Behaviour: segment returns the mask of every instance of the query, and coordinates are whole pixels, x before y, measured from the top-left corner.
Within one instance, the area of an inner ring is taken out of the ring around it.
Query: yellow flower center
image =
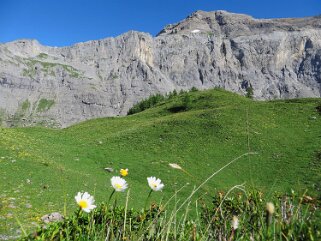
[[[118,189],[121,189],[122,187],[122,185],[117,183],[116,185],[115,183],[115,187]]]
[[[157,186],[158,185],[154,183],[153,185],[155,189]]]
[[[79,206],[83,209],[88,207],[88,203],[84,200],[82,200],[79,202]]]

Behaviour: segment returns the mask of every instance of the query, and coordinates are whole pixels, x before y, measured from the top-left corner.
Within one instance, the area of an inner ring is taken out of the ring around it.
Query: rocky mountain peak
[[[223,10],[208,12],[199,10],[195,12],[190,15],[185,19],[179,23],[167,25],[158,35],[178,33],[182,33],[182,34],[186,33],[190,31],[197,30],[208,32],[213,31],[219,33],[221,32],[222,28],[226,27],[226,25],[234,25],[249,24],[253,19],[252,17],[247,15],[241,14],[231,13]]]

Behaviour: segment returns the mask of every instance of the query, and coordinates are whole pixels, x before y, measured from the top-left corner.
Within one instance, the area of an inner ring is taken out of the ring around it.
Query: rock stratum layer
[[[321,17],[314,17],[295,19],[255,19],[249,16],[221,11],[209,12],[197,11],[179,23],[166,26],[155,38],[146,33],[131,31],[117,37],[79,43],[69,47],[46,47],[33,40],[20,40],[0,45],[0,118],[3,125],[10,126],[20,126],[41,125],[63,127],[92,118],[125,115],[133,104],[155,93],[164,93],[182,89],[186,90],[194,87],[201,89],[220,87],[243,95],[251,88],[255,99],[267,99],[309,97],[320,97],[321,91]]]

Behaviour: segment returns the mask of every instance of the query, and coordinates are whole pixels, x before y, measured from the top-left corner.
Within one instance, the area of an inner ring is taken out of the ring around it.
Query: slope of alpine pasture
[[[146,178],[152,176],[160,177],[166,185],[162,193],[153,193],[151,201],[167,200],[177,190],[184,187],[177,195],[177,200],[182,200],[198,185],[214,172],[235,158],[250,151],[258,154],[242,157],[213,178],[195,195],[210,201],[211,194],[221,191],[226,191],[235,185],[244,183],[247,188],[256,187],[268,195],[274,191],[285,192],[292,190],[300,191],[307,188],[312,194],[320,191],[321,116],[317,108],[321,103],[321,99],[303,99],[262,102],[254,101],[220,89],[184,93],[161,103],[155,107],[136,114],[124,117],[98,119],[89,121],[61,130],[38,128],[28,128],[0,129],[0,164],[1,170],[0,195],[0,234],[15,236],[21,232],[19,221],[24,229],[30,230],[39,223],[42,215],[52,212],[71,213],[77,209],[74,199],[75,194],[79,191],[86,191],[94,195],[97,203],[106,202],[112,191],[109,180],[114,175],[118,175],[119,168],[129,168],[129,174],[126,178],[131,190],[129,205],[138,209],[143,208],[149,189]],[[186,172],[170,167],[168,163],[178,163]],[[124,202],[125,194],[117,193],[119,204]],[[105,172],[106,166],[114,169],[113,173]]]

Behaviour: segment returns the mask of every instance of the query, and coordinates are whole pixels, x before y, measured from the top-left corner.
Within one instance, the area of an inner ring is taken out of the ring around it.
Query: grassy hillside
[[[249,188],[253,186],[260,189],[268,195],[275,191],[285,192],[292,190],[302,190],[308,188],[313,194],[321,190],[321,116],[317,109],[321,103],[320,99],[306,99],[264,102],[258,102],[221,90],[208,90],[180,95],[143,112],[125,117],[98,119],[86,122],[61,130],[34,128],[0,129],[0,154],[1,180],[0,185],[1,195],[0,218],[1,222],[0,233],[14,234],[17,223],[16,218],[27,228],[37,223],[42,215],[55,211],[71,213],[75,210],[74,196],[79,191],[87,191],[95,196],[97,203],[106,201],[112,191],[109,180],[113,175],[117,175],[120,168],[129,168],[129,174],[126,178],[131,189],[129,205],[138,208],[142,208],[149,191],[145,177],[158,176],[165,184],[164,192],[153,194],[151,199],[158,202],[162,198],[167,199],[177,190],[186,185],[176,198],[181,199],[190,194],[194,186],[199,184],[214,172],[233,159],[250,151],[258,154],[243,157],[213,178],[200,192],[203,198],[210,200],[211,195],[219,191],[225,191],[235,185],[244,183]],[[168,163],[178,163],[186,172],[170,168]],[[111,167],[115,170],[112,174],[104,171],[105,167]],[[124,193],[119,193],[120,203],[124,202],[125,197]]]

